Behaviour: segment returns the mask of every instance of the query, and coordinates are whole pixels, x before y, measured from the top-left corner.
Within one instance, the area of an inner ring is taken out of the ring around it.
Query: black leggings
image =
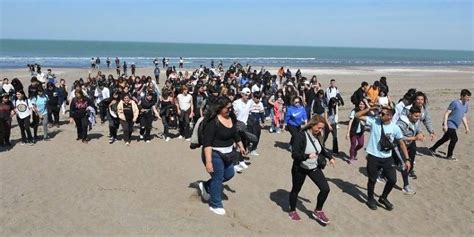
[[[109,133],[110,137],[116,139],[117,137],[117,133],[120,123],[118,118],[114,118],[109,115],[109,119],[108,117],[109,123]]]
[[[150,134],[154,117],[153,118],[153,113],[149,112],[143,113],[140,119],[140,135],[144,136],[145,141],[146,140],[150,140]]]
[[[48,114],[48,119],[49,123],[57,125],[59,125],[59,120],[60,106],[54,105],[55,106],[49,105],[47,106]]]
[[[30,128],[30,116],[28,116],[22,119],[17,116],[18,125],[19,125],[21,132],[21,136],[23,144],[24,143],[28,142],[32,142],[33,140]]]
[[[133,130],[133,121],[126,121],[120,120],[120,123],[122,126],[124,136],[124,140],[125,142],[129,142],[131,141],[131,137]]]
[[[339,152],[338,147],[337,129],[337,124],[331,124],[332,128],[332,130],[329,130],[328,126],[325,126],[324,139],[324,143],[325,143],[329,136],[329,134],[330,132],[333,138],[333,142],[332,147],[333,153],[337,153]]]
[[[434,144],[430,149],[435,150],[440,146],[449,140],[450,140],[448,147],[447,157],[451,157],[453,154],[454,149],[456,144],[458,140],[456,129],[450,128],[448,128],[447,132],[444,133],[443,137]]]
[[[88,129],[88,117],[86,116],[78,118],[74,118],[74,120],[76,124],[77,134],[77,138],[80,139],[85,140],[87,139]]]
[[[189,109],[187,110],[181,110],[181,113],[179,117],[179,132],[182,137],[187,138],[189,137],[190,123],[190,117],[191,110]]]
[[[368,200],[374,200],[374,191],[375,185],[378,175],[378,171],[382,168],[382,173],[387,179],[383,192],[381,196],[383,198],[387,198],[387,197],[393,188],[396,183],[396,171],[393,165],[394,161],[392,157],[386,158],[378,158],[369,154],[367,156],[367,167],[368,182],[367,186],[368,196]]]
[[[318,193],[317,199],[316,210],[322,210],[324,204],[328,196],[330,189],[327,181],[322,170],[318,169],[308,170],[295,165],[293,165],[291,170],[292,176],[292,189],[289,198],[290,207],[290,211],[295,211],[298,194],[300,191],[305,180],[306,176],[309,176],[312,181],[317,185],[320,190],[319,195]]]

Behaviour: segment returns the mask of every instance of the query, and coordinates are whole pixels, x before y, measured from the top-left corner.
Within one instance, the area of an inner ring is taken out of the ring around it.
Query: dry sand
[[[86,145],[75,141],[75,126],[67,124],[50,130],[54,137],[49,142],[39,141],[35,146],[19,146],[19,129],[16,125],[12,131],[12,141],[17,144],[9,151],[1,150],[0,155],[1,206],[0,211],[0,236],[21,235],[48,236],[81,235],[93,236],[102,235],[218,236],[229,235],[247,236],[252,235],[281,236],[387,236],[396,235],[413,236],[426,235],[449,236],[474,236],[473,153],[474,140],[471,134],[466,135],[463,128],[458,130],[459,141],[455,151],[457,162],[424,155],[424,148],[435,143],[431,141],[418,143],[420,153],[416,159],[417,180],[410,180],[418,194],[412,196],[404,195],[399,188],[393,190],[389,198],[396,208],[390,212],[380,208],[373,212],[364,203],[366,198],[365,151],[360,152],[357,163],[350,165],[339,159],[336,168],[328,167],[324,171],[329,181],[331,191],[324,208],[332,222],[325,228],[310,217],[310,211],[314,209],[318,188],[308,179],[299,196],[298,210],[302,218],[298,223],[288,219],[288,193],[291,187],[290,169],[292,161],[286,147],[289,137],[289,133],[273,134],[263,131],[258,157],[250,157],[251,166],[226,184],[223,197],[227,216],[218,216],[210,212],[207,205],[201,201],[196,187],[197,181],[209,179],[197,150],[190,150],[188,142],[176,139],[167,142],[155,137],[150,144],[134,141],[129,148],[121,142],[108,145],[107,124],[94,126],[90,133],[91,141]],[[330,78],[335,78],[346,102],[350,104],[349,97],[362,80],[371,82],[383,75],[388,77],[391,96],[398,100],[408,88],[414,87],[428,93],[431,114],[438,138],[442,135],[441,120],[448,103],[458,98],[461,88],[474,89],[473,67],[424,68],[399,68],[360,67],[350,68],[303,69],[303,75],[317,74],[326,87]],[[87,75],[87,69],[58,69],[53,72],[70,82]],[[25,82],[30,78],[26,69],[1,69],[1,77],[18,77]],[[344,138],[347,126],[342,123],[339,134],[340,150],[348,155],[349,144]],[[340,109],[340,121],[347,121],[351,106],[347,105]],[[162,130],[161,121],[154,123],[153,135]],[[139,73],[152,74],[152,68],[139,69]],[[376,195],[381,193],[383,185],[376,184]],[[403,186],[401,177],[398,173],[397,187]],[[470,112],[468,122],[474,127],[473,116]],[[446,143],[439,151],[446,152]]]

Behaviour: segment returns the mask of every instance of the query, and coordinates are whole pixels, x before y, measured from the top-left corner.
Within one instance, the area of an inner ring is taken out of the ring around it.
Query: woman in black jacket
[[[322,209],[330,191],[328,183],[322,170],[325,164],[325,158],[329,159],[330,164],[334,167],[335,165],[335,159],[329,155],[329,154],[323,146],[321,140],[321,133],[324,129],[326,121],[322,116],[316,115],[311,118],[311,120],[299,132],[294,135],[294,140],[292,152],[293,164],[291,172],[292,174],[292,189],[289,197],[290,209],[289,215],[292,220],[301,220],[296,210],[296,204],[298,195],[307,175],[317,185],[320,190],[317,199],[317,204],[315,210],[311,213],[315,219],[325,224],[329,223],[329,220]]]

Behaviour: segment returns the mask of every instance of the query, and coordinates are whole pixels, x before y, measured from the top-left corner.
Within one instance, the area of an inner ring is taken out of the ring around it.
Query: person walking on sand
[[[356,113],[367,108],[366,103],[362,100],[360,100],[358,106],[352,110],[349,117],[350,119],[346,136],[346,140],[349,138],[350,142],[349,161],[348,159],[349,164],[356,160],[357,160],[357,153],[364,145],[364,131],[365,123],[354,116]]]
[[[457,160],[453,156],[454,149],[458,139],[456,131],[459,127],[462,121],[465,128],[466,135],[470,132],[469,127],[467,121],[466,114],[468,111],[468,102],[471,96],[471,92],[467,89],[462,89],[460,95],[460,99],[451,102],[444,116],[443,129],[444,133],[443,137],[436,142],[429,150],[433,156],[436,151],[436,149],[449,140],[450,141],[447,154],[446,159],[451,160]]]
[[[88,119],[89,115],[87,109],[89,107],[95,108],[94,103],[89,98],[85,96],[82,89],[76,89],[74,92],[74,98],[71,100],[69,114],[70,119],[69,120],[71,124],[75,123],[77,130],[77,136],[76,140],[82,140],[83,143],[86,144],[88,143],[88,127],[89,123]]]
[[[120,124],[122,125],[123,132],[125,145],[130,145],[133,128],[134,123],[136,122],[139,114],[139,110],[134,100],[132,100],[129,94],[125,94],[120,102],[118,103],[117,108],[117,113],[120,120]]]
[[[223,183],[231,179],[235,173],[233,165],[234,157],[238,155],[234,148],[234,144],[238,145],[242,157],[246,153],[236,126],[237,120],[231,111],[232,107],[231,101],[226,97],[220,97],[217,101],[215,106],[209,114],[206,114],[203,123],[203,149],[202,162],[205,164],[206,172],[212,176],[208,181],[199,183],[200,192],[203,200],[208,201],[209,209],[214,213],[220,215],[226,215],[222,202]]]
[[[318,115],[311,117],[311,119],[301,130],[294,134],[294,143],[291,155],[293,159],[293,163],[291,171],[292,177],[292,188],[289,197],[290,210],[289,215],[290,219],[297,221],[301,219],[296,210],[297,198],[307,176],[317,185],[320,191],[317,197],[317,202],[316,207],[312,214],[313,217],[324,224],[328,224],[330,221],[323,210],[323,206],[329,194],[330,190],[327,180],[323,172],[325,164],[324,159],[329,159],[330,164],[335,168],[335,160],[326,150],[322,144],[321,139],[322,139],[321,135],[326,123],[326,119]],[[324,162],[320,162],[322,158]]]
[[[404,138],[400,129],[396,124],[391,122],[393,110],[386,107],[375,106],[371,107],[367,104],[367,108],[356,113],[355,117],[364,122],[370,129],[370,134],[366,150],[368,154],[367,157],[367,170],[368,182],[367,187],[368,197],[367,204],[370,209],[375,210],[377,209],[377,204],[374,198],[374,191],[379,169],[382,169],[382,173],[387,180],[383,192],[378,201],[381,204],[389,211],[393,209],[393,204],[388,199],[388,195],[392,190],[396,183],[396,171],[394,165],[394,161],[392,158],[392,150],[396,141],[397,141],[405,159],[405,163],[406,169],[410,169],[411,164],[408,158],[408,151],[404,142],[398,142]],[[370,117],[365,115],[372,110],[380,110],[379,118]]]

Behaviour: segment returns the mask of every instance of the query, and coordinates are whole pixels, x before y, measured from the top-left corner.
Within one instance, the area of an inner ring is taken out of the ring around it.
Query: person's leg
[[[53,107],[49,105],[47,105],[47,112],[48,122],[49,120],[52,124],[53,120],[53,116],[52,118],[53,114]]]
[[[5,122],[4,139],[6,145],[10,145],[11,126],[11,119],[10,119],[6,121],[3,122]]]
[[[411,167],[409,168],[411,169],[407,171],[410,172],[414,170],[415,160],[417,148],[416,143],[415,141],[414,141],[410,143],[407,148],[410,162]]]
[[[5,145],[6,141],[5,137],[7,128],[6,125],[6,121],[4,119],[0,119],[0,145]]]
[[[184,135],[183,135],[185,139],[189,138],[190,136],[190,114],[191,112],[189,108],[184,114],[185,114],[183,120],[184,118]]]
[[[292,166],[291,172],[292,176],[292,188],[290,193],[289,198],[290,211],[294,211],[296,210],[296,206],[298,194],[300,191],[304,183],[306,177],[306,173],[303,172],[303,168],[301,168],[297,166]]]
[[[128,122],[126,121],[120,120],[120,123],[122,127],[123,132],[123,136],[124,142],[130,142],[129,132],[128,129],[129,129]]]
[[[133,130],[133,125],[134,125],[133,121],[128,121],[128,131],[129,137],[128,135],[129,139],[129,142],[131,142]]]
[[[88,137],[88,124],[89,122],[87,116],[83,116],[85,117],[81,118],[81,135],[82,135],[81,139],[84,141],[86,141]]]
[[[290,125],[287,126],[289,132],[290,132],[291,137],[290,140],[290,145],[292,145],[293,141],[293,136],[298,132],[298,128],[294,126]]]
[[[54,124],[58,126],[59,126],[59,119],[60,107],[56,106],[53,109]],[[47,121],[51,122],[53,121],[49,120]]]
[[[146,118],[145,131],[145,140],[150,140],[151,138],[150,134],[151,132],[153,120],[153,116],[150,112],[150,114],[147,114]]]
[[[21,133],[21,139],[23,143],[26,143],[27,142],[26,133],[25,124],[24,119],[20,119],[17,115],[17,122],[19,126]]]
[[[382,194],[381,197],[382,198],[387,199],[388,196],[391,191],[395,185],[396,183],[396,171],[394,166],[393,165],[394,163],[392,158],[385,158],[383,161],[383,173],[387,180]]]
[[[43,139],[48,139],[48,116],[44,115],[43,116],[42,124],[43,126],[43,135],[44,133]]]
[[[28,117],[24,118],[24,125],[27,137],[29,142],[33,142],[33,139],[30,128],[30,116],[26,116]]]
[[[165,138],[169,138],[170,137],[169,134],[169,127],[165,117],[162,117],[162,121],[164,132],[163,131]]]
[[[37,114],[33,113],[33,136],[35,140],[38,140],[38,135],[37,133],[39,125],[39,116]]]
[[[363,148],[364,144],[364,134],[362,133],[363,134],[356,135],[357,143],[356,147],[355,148],[354,158],[357,158],[357,151]]]
[[[381,159],[380,158],[376,158],[371,155],[367,155],[367,167],[366,165],[368,179],[367,190],[368,197],[368,201],[374,200],[374,189],[378,174],[378,169],[379,167],[377,159]]]
[[[308,174],[308,175],[313,182],[317,185],[320,190],[320,191],[317,198],[317,202],[316,209],[314,210],[321,211],[326,200],[329,194],[330,190],[327,180],[325,177],[324,173],[319,169],[315,169]]]
[[[181,112],[178,119],[178,131],[180,135],[180,136],[184,137],[184,130],[185,126],[184,122],[185,123],[184,119],[185,115],[184,111],[181,111]]]
[[[261,127],[259,123],[257,121],[256,123],[251,126],[253,126],[253,130],[257,138],[257,141],[253,145],[252,150],[257,150],[257,146],[258,146],[261,134]]]
[[[231,164],[224,164],[224,177],[223,182],[226,182],[233,178],[233,177],[235,174],[234,166],[233,163],[229,163]]]
[[[451,157],[453,156],[453,152],[455,148],[455,146],[458,140],[457,134],[455,129],[453,129],[449,128],[448,131],[450,138],[450,142],[448,146],[448,148],[447,157]]]
[[[74,119],[76,126],[77,136],[77,140],[82,139],[82,128],[81,123],[82,125],[81,118],[74,118]]]
[[[332,126],[333,130],[331,132],[333,139],[333,143],[332,150],[333,148],[333,153],[339,153],[338,145],[337,132],[337,124],[333,124]]]
[[[144,136],[145,134],[146,122],[146,118],[147,114],[146,113],[144,114],[140,117],[140,130],[139,132],[140,136]]]
[[[223,160],[221,159],[217,153],[213,152],[212,155],[212,162],[214,171],[215,172],[211,173],[211,178],[209,184],[210,197],[209,202],[209,206],[213,208],[223,208],[221,194],[222,196],[224,178],[225,168]]]
[[[351,159],[355,159],[357,152],[356,154],[357,150],[356,152],[357,143],[358,139],[357,140],[357,135],[350,135],[350,141],[349,158]]]
[[[450,139],[450,137],[449,128],[448,131],[446,131],[440,139],[430,148],[429,149],[433,151],[436,151],[436,149]]]

